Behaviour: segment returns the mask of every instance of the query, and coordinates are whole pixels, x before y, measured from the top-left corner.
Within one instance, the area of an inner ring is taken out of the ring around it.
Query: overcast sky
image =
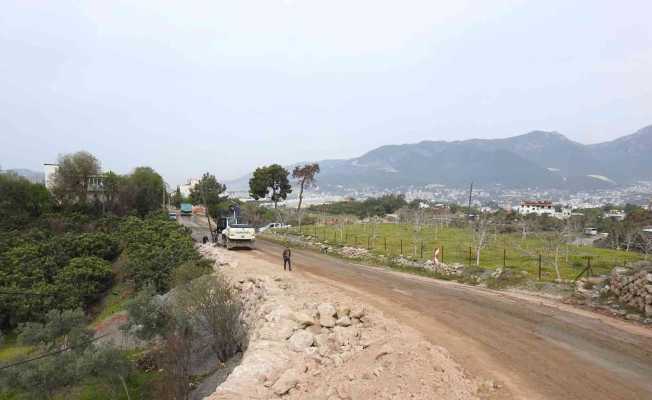
[[[207,170],[224,179],[237,177],[260,165],[357,156],[380,145],[432,140],[505,137],[534,130],[555,130],[586,144],[626,135],[652,122],[652,1],[416,1],[349,0],[179,1],[74,1],[0,0],[0,166],[41,170],[43,162],[55,162],[58,154],[84,149],[96,154],[105,167],[124,174],[139,165],[153,166],[173,185]]]

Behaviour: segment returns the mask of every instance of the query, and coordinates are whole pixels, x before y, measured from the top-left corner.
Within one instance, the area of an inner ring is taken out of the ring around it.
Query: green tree
[[[150,167],[137,167],[128,178],[128,189],[132,194],[132,208],[142,217],[152,212],[160,210],[162,207],[165,190],[163,178]]]
[[[9,229],[17,229],[34,219],[39,217],[52,208],[52,200],[50,195],[44,185],[32,183],[26,179],[13,174],[0,173],[0,226]]]
[[[249,195],[256,200],[263,199],[269,197],[274,204],[275,209],[279,201],[286,199],[288,194],[292,193],[292,189],[288,179],[289,172],[284,168],[278,164],[274,164],[269,166],[260,167],[255,170],[252,177],[249,182]]]
[[[71,260],[57,275],[56,280],[59,288],[66,293],[66,298],[69,303],[64,305],[69,308],[80,306],[87,306],[99,300],[103,292],[110,287],[112,279],[112,274],[111,265],[106,261],[97,257],[78,257]]]
[[[73,154],[68,154],[60,156],[58,162],[58,168],[53,177],[53,185],[52,190],[56,197],[63,203],[84,203],[88,200],[87,196],[91,183],[91,177],[96,176],[100,173],[101,168],[100,163],[95,156],[88,152],[84,151],[80,151]]]
[[[126,188],[126,178],[111,171],[109,171],[104,175],[103,184],[104,196],[105,202],[104,202],[106,210],[113,212],[117,214],[121,214],[126,210],[122,206],[121,201]]]
[[[184,201],[183,196],[182,194],[179,186],[177,186],[176,190],[172,196],[171,202],[174,206],[176,209],[180,208],[181,203],[185,202]]]
[[[190,200],[192,204],[203,204],[207,209],[208,214],[213,218],[217,218],[221,213],[227,209],[227,203],[228,197],[222,195],[226,190],[226,186],[217,181],[214,175],[207,173],[205,173],[202,178],[190,191]]]
[[[301,224],[301,205],[302,207],[304,188],[312,186],[315,182],[315,177],[320,171],[320,167],[318,163],[313,163],[300,166],[296,166],[293,171],[292,176],[299,181],[299,185],[300,189],[299,194],[299,200],[297,208],[298,219],[300,228]]]

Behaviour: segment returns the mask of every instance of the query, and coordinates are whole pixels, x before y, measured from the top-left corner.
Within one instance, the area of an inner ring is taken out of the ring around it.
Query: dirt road
[[[309,251],[294,250],[293,259],[295,273],[336,286],[377,307],[385,313],[417,330],[428,339],[447,348],[461,365],[475,375],[491,377],[505,386],[506,398],[531,399],[652,399],[652,333],[644,328],[624,328],[591,316],[516,298],[489,290],[402,274],[380,268],[364,266]],[[279,263],[282,247],[259,239],[257,250],[248,253],[252,256]]]

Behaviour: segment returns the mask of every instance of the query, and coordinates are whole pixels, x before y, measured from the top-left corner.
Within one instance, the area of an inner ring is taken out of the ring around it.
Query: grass
[[[123,268],[127,261],[126,256],[124,253],[113,263],[112,268],[114,275],[114,280],[115,284],[111,287],[102,300],[95,306],[91,312],[94,316],[92,326],[116,313],[125,309],[125,305],[132,296],[134,291],[130,284],[124,278]]]
[[[10,362],[28,354],[33,350],[33,346],[26,346],[17,344],[16,335],[13,333],[7,333],[4,337],[4,343],[0,347],[0,363]]]
[[[110,385],[100,379],[93,379],[72,388],[64,393],[53,397],[57,400],[128,400],[127,396],[120,385]],[[154,372],[134,371],[126,380],[127,385],[131,399],[147,400],[156,398],[151,389],[155,380],[159,379],[159,373]]]
[[[402,255],[415,260],[431,259],[435,248],[443,249],[443,259],[445,263],[475,264],[474,252],[469,262],[469,249],[473,247],[472,234],[468,228],[441,227],[425,226],[418,232],[414,231],[413,226],[405,224],[378,224],[374,227],[370,224],[349,224],[341,227],[332,225],[303,226],[300,233],[297,228],[290,228],[287,232],[315,237],[320,241],[335,245],[343,245],[368,248],[374,253],[392,256]],[[522,239],[519,233],[498,233],[490,230],[487,234],[487,245],[481,250],[480,267],[489,269],[493,269],[504,266],[527,272],[533,276],[538,276],[539,253],[541,257],[542,275],[543,281],[557,278],[554,269],[555,251],[544,235],[528,235],[527,239]],[[586,267],[589,256],[593,272],[597,274],[607,273],[616,265],[637,261],[643,259],[639,253],[565,244],[559,247],[558,259],[560,267],[560,273],[563,279],[573,279]]]
[[[129,284],[125,282],[119,282],[111,288],[109,292],[98,305],[96,310],[97,314],[93,320],[92,325],[96,324],[111,316],[112,315],[125,309],[125,305],[131,297],[133,290]]]

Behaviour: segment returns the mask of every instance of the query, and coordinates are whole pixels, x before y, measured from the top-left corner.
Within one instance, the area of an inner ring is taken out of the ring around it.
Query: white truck
[[[234,248],[245,248],[255,249],[255,230],[253,226],[239,221],[233,217],[223,217],[218,220],[217,227],[217,235],[221,244],[225,247],[230,250]]]

